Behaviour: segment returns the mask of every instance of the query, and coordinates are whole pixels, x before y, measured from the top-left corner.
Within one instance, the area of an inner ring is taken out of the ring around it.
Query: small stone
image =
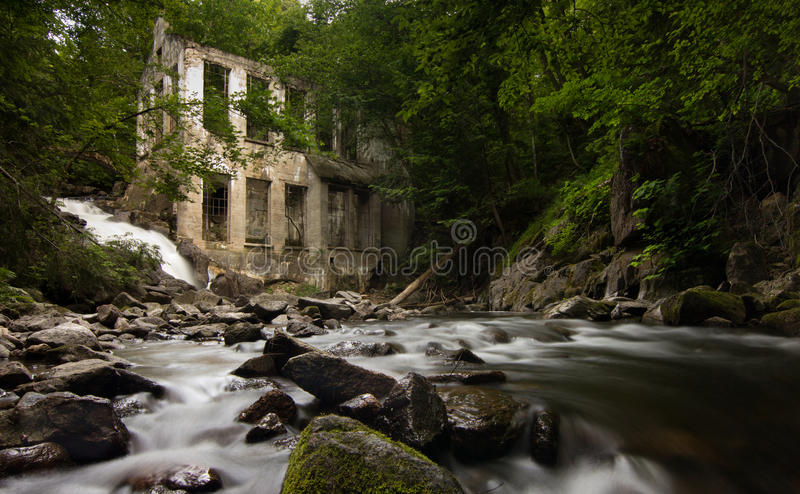
[[[341,415],[356,419],[365,424],[372,424],[381,410],[381,403],[373,394],[365,393],[346,401],[338,406],[338,411]]]
[[[245,439],[247,443],[263,442],[276,436],[287,432],[286,428],[281,422],[277,414],[273,413],[268,413],[251,429],[248,432]]]
[[[182,490],[190,492],[213,492],[222,488],[222,482],[220,474],[213,468],[198,466],[186,466],[172,473],[165,479],[164,484],[167,488],[178,490]]]
[[[531,432],[531,453],[534,460],[542,465],[552,466],[556,464],[558,457],[559,429],[560,419],[558,415],[551,411],[543,411],[536,414]]]

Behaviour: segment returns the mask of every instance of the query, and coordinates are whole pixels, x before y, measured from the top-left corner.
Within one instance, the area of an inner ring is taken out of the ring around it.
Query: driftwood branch
[[[411,283],[399,294],[390,301],[390,304],[396,305],[401,303],[424,284],[431,276],[434,272],[434,267],[432,266]],[[443,268],[450,259],[454,256],[457,251],[453,250],[442,259],[435,267],[437,272],[438,271]]]

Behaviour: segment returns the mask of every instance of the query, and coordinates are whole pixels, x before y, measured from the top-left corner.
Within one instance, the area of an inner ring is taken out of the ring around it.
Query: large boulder
[[[453,453],[459,458],[466,460],[484,460],[500,457],[508,452],[516,439],[521,436],[525,425],[525,411],[528,405],[514,400],[510,395],[495,389],[466,386],[443,389],[440,393],[446,405]]]
[[[323,352],[309,352],[290,359],[282,369],[282,373],[293,380],[302,388],[315,396],[325,403],[331,405],[339,404],[364,393],[370,393],[377,397],[385,397],[397,383],[395,379],[379,372],[368,370],[352,364],[341,358]]]
[[[41,380],[23,385],[18,388],[20,392],[27,392],[48,393],[62,391],[67,391],[80,395],[92,395],[109,398],[113,398],[117,396],[142,392],[149,392],[158,397],[163,395],[164,388],[151,380],[124,369],[117,368],[110,362],[97,359],[87,359],[82,361],[66,363],[49,369],[38,376]]]
[[[434,493],[446,494],[464,492],[458,482],[450,472],[432,462],[425,456],[409,447],[391,440],[353,419],[332,415],[315,418],[301,434],[300,439],[290,458],[282,489],[282,494],[327,494],[333,492],[359,492]]]
[[[215,278],[211,283],[210,288],[212,292],[218,295],[234,299],[241,295],[253,295],[263,291],[263,283],[256,279],[237,273],[230,271],[226,271]]]
[[[425,377],[412,372],[403,377],[391,390],[384,401],[380,414],[376,421],[376,428],[384,432],[392,438],[420,450],[424,450],[432,446],[441,436],[447,425],[447,411],[444,403],[436,391],[435,387],[429,383]]]
[[[261,332],[263,325],[246,322],[239,322],[228,327],[224,330],[223,337],[225,345],[230,346],[242,342],[250,342],[257,341],[264,338]]]
[[[339,320],[348,318],[354,311],[351,307],[335,299],[325,300],[310,298],[300,298],[298,302],[299,309],[303,309],[310,306],[317,306],[324,319],[335,319]]]
[[[13,448],[0,450],[0,478],[7,476],[38,470],[69,466],[72,462],[68,452],[64,447],[56,443],[50,442],[45,442],[32,446]]]
[[[354,340],[345,340],[329,346],[325,348],[327,352],[340,357],[346,357],[359,356],[370,357],[383,356],[395,353],[393,347],[389,344],[385,342],[379,342],[365,343]]]
[[[26,394],[13,409],[0,412],[0,448],[11,448],[46,442],[54,442],[64,447],[75,462],[82,463],[105,460],[124,455],[128,452],[129,432],[114,411],[111,402],[107,399],[94,396],[80,396],[67,392],[59,392],[46,395],[31,393]]]
[[[91,330],[79,324],[66,322],[58,325],[52,328],[33,333],[26,339],[26,346],[41,344],[46,344],[51,347],[56,347],[66,345],[83,345],[95,349],[99,349],[99,344],[95,335]]]
[[[200,248],[193,243],[191,239],[183,239],[178,242],[177,249],[179,254],[189,259],[194,269],[194,273],[196,278],[202,285],[206,285],[209,281],[208,276],[208,271],[210,259]]]
[[[575,296],[547,308],[544,312],[545,319],[586,319],[600,321],[609,320],[611,313],[616,304],[610,302],[593,300],[587,297],[581,296]]]
[[[800,335],[800,308],[793,308],[766,314],[761,318],[762,325],[779,330],[779,331],[787,336],[796,336]]]
[[[750,287],[755,284],[768,278],[769,274],[764,249],[753,242],[738,242],[731,247],[727,262],[726,269],[727,280],[731,285],[732,291],[740,293],[749,291]]]
[[[233,375],[246,378],[272,376],[277,374],[277,371],[274,360],[270,355],[260,355],[260,356],[249,359],[232,372]]]
[[[310,352],[320,352],[317,348],[289,335],[282,331],[275,331],[273,335],[266,340],[263,353],[271,356],[275,362],[276,367],[280,370],[292,358]]]
[[[101,305],[102,306],[97,307],[97,319],[100,323],[109,328],[113,328],[118,318],[122,316],[122,313],[118,307],[111,304]]]
[[[668,298],[661,303],[661,312],[664,323],[671,325],[696,325],[709,318],[717,316],[727,319],[736,324],[744,323],[746,316],[746,309],[741,297],[734,294],[716,291],[710,288],[701,286],[689,289]]]
[[[262,322],[268,323],[281,314],[285,312],[288,305],[286,301],[283,300],[269,299],[262,297],[253,297],[250,302],[243,308],[243,312],[250,312],[255,314]]]

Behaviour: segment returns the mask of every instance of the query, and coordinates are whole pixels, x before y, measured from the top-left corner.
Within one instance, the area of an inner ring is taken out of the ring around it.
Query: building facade
[[[169,205],[173,219],[173,233],[177,240],[190,239],[221,268],[232,269],[266,280],[284,279],[309,283],[325,289],[342,287],[363,288],[373,269],[389,251],[403,254],[411,231],[411,210],[409,206],[384,204],[369,187],[383,171],[390,157],[387,146],[375,139],[360,143],[353,137],[353,130],[334,124],[323,145],[331,151],[324,156],[279,145],[283,136],[268,128],[260,128],[232,109],[226,116],[240,136],[239,147],[248,158],[243,169],[221,159],[218,167],[219,173],[204,180],[196,178],[186,200]],[[266,88],[284,111],[303,111],[305,92],[301,84],[284,84],[275,77],[270,68],[245,58],[200,45],[168,32],[168,24],[162,19],[157,19],[150,67],[143,76],[145,91],[141,107],[151,95],[177,94],[185,101],[202,101],[204,110],[184,117],[180,138],[188,142],[205,142],[214,145],[205,116],[206,105],[217,99],[241,98],[254,88]],[[150,164],[150,152],[163,136],[177,131],[174,118],[165,113],[157,118],[156,130],[144,128],[153,123],[140,116],[139,165],[146,170]],[[147,191],[130,194],[134,208],[147,208]]]

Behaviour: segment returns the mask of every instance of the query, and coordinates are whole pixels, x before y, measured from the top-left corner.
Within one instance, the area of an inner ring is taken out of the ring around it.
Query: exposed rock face
[[[263,282],[232,271],[227,271],[219,275],[211,282],[210,290],[215,294],[233,299],[241,295],[253,295],[263,291]]]
[[[476,460],[497,458],[507,453],[516,439],[521,436],[525,423],[525,410],[528,405],[517,401],[507,394],[494,389],[464,386],[453,388],[448,388],[439,392],[446,404],[453,452],[458,457],[465,460]]]
[[[0,451],[0,477],[15,475],[32,471],[67,466],[72,463],[71,459],[66,449],[57,443],[49,442],[45,442],[32,446],[5,449]]]
[[[340,342],[325,348],[326,351],[334,355],[342,357],[359,356],[371,357],[388,355],[394,353],[394,350],[390,344],[383,342],[363,343],[359,341],[351,340]]]
[[[194,273],[196,278],[204,287],[209,281],[208,277],[209,257],[197,246],[193,244],[192,240],[188,239],[183,239],[178,242],[177,249],[181,255],[189,259],[194,268]]]
[[[320,350],[315,347],[305,343],[281,331],[275,331],[272,337],[268,338],[265,344],[263,353],[271,356],[275,362],[276,367],[280,370],[292,358],[310,352],[317,352]]]
[[[63,364],[52,368],[41,374],[42,380],[23,385],[18,389],[22,392],[32,392],[47,393],[61,391],[67,391],[81,395],[93,395],[107,398],[140,392],[149,392],[158,397],[163,395],[164,390],[162,386],[148,379],[127,370],[114,367],[112,363],[96,359],[89,359]]]
[[[339,404],[364,393],[370,393],[377,397],[385,397],[396,384],[395,379],[382,373],[368,370],[349,363],[345,360],[325,353],[317,352],[310,352],[299,356],[291,358],[282,369],[282,373],[293,380],[302,388],[315,396],[326,404],[335,405]]]
[[[287,432],[286,427],[282,424],[278,415],[274,413],[268,413],[251,429],[248,432],[245,439],[247,443],[263,442],[276,436]]]
[[[731,283],[731,291],[738,293],[742,293],[748,291],[751,286],[768,278],[769,275],[764,250],[753,242],[738,242],[732,246],[727,262],[726,269],[727,280]]]
[[[637,226],[641,221],[632,214],[635,210],[633,194],[639,184],[638,178],[648,171],[649,163],[641,159],[637,159],[637,153],[623,144],[626,136],[622,135],[620,139],[620,163],[611,179],[610,190],[610,198],[611,228],[615,245],[619,246],[633,241],[637,235]]]
[[[289,423],[293,421],[297,415],[297,408],[292,398],[288,394],[276,389],[268,391],[255,402],[239,414],[237,421],[248,423],[257,423],[269,413],[274,413],[285,423]]]
[[[664,322],[671,325],[695,325],[711,317],[718,316],[729,320],[736,324],[741,324],[745,321],[746,313],[745,307],[741,297],[733,294],[721,292],[705,287],[695,287],[667,298],[661,305],[661,312]]]
[[[114,411],[109,400],[93,396],[81,397],[65,391],[46,395],[31,393],[26,394],[13,409],[0,412],[0,448],[7,448],[24,446],[23,439],[28,443],[55,442],[64,447],[75,462],[82,463],[105,460],[127,454],[129,433]]]
[[[539,412],[535,415],[530,439],[531,447],[531,454],[534,460],[539,463],[544,465],[551,466],[557,463],[558,456],[559,434],[560,419],[558,415],[553,412],[546,410]]]
[[[330,415],[316,418],[307,426],[291,456],[281,493],[286,494],[327,494],[333,492],[371,492],[436,493],[447,494],[464,492],[452,474],[409,447],[396,443],[352,419]]]
[[[263,355],[249,359],[231,373],[232,374],[241,377],[249,378],[250,377],[260,377],[276,375],[277,371],[273,358],[269,355]]]
[[[335,319],[339,320],[348,318],[354,311],[351,307],[334,299],[330,300],[322,300],[310,298],[300,298],[298,304],[301,309],[311,306],[314,306],[318,307],[321,314],[324,319]]]
[[[393,387],[384,401],[380,414],[376,422],[376,427],[394,439],[402,442],[420,450],[424,450],[433,445],[439,438],[447,425],[447,413],[444,403],[433,386],[422,376],[413,372],[408,374]]]
[[[36,332],[30,335],[26,341],[26,346],[41,344],[46,344],[51,347],[56,347],[64,345],[83,345],[95,349],[99,349],[99,345],[95,334],[87,328],[81,325],[73,323],[63,323],[53,328]]]

